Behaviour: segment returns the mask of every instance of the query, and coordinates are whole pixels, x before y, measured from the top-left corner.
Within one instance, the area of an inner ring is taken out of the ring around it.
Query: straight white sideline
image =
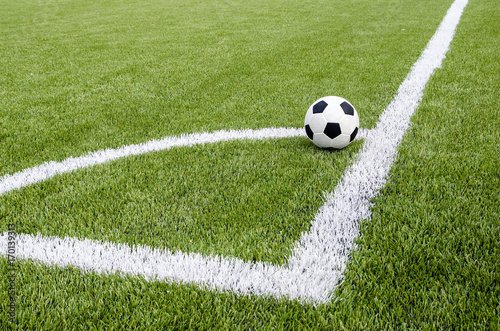
[[[330,195],[315,217],[309,232],[303,234],[285,265],[279,266],[261,262],[252,263],[229,257],[205,256],[193,253],[175,252],[142,246],[132,247],[126,245],[68,238],[46,237],[39,235],[20,234],[17,239],[17,258],[29,259],[50,265],[64,266],[72,265],[86,271],[106,274],[116,272],[131,275],[139,275],[152,280],[188,283],[194,283],[213,290],[228,290],[243,294],[263,295],[278,298],[298,299],[302,302],[325,303],[331,299],[333,290],[340,282],[350,253],[355,246],[354,240],[359,234],[359,221],[370,217],[370,199],[376,196],[385,183],[392,164],[397,154],[397,148],[410,124],[410,118],[420,102],[425,86],[435,69],[440,67],[455,33],[456,28],[468,0],[456,0],[451,6],[436,32],[400,87],[395,97],[381,116],[377,126],[366,134],[365,143],[354,164],[346,170],[340,183]],[[0,192],[4,193],[49,178],[55,174],[48,162],[38,179],[31,179],[32,174],[5,176],[0,183]],[[100,153],[114,155],[110,160],[133,154],[126,145],[123,150],[103,151],[88,154],[100,161]],[[7,249],[7,232],[0,235],[1,254],[5,256]],[[77,164],[89,166],[103,162],[89,161],[84,157],[72,159]],[[285,129],[290,136],[301,135],[296,129]],[[219,140],[242,139],[241,133],[233,132],[233,138]],[[195,134],[189,136],[195,141]],[[222,136],[231,134],[221,132]],[[150,151],[157,150],[150,146]]]

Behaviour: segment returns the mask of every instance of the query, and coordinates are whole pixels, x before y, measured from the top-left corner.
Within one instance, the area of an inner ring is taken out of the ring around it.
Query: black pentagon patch
[[[334,139],[335,138],[341,134],[341,130],[340,125],[339,123],[327,123],[326,128],[325,126],[324,134],[328,136],[330,139]]]
[[[357,126],[350,136],[350,142],[352,142],[355,138],[358,132],[358,128]]]
[[[305,128],[306,133],[310,140],[313,140],[313,136],[314,134],[309,125],[306,125]]]
[[[313,106],[313,114],[320,113],[322,113],[324,110],[328,105],[325,101],[321,100]]]
[[[346,115],[350,115],[353,116],[354,114],[354,108],[348,102],[344,101],[344,102],[340,104],[341,107]]]

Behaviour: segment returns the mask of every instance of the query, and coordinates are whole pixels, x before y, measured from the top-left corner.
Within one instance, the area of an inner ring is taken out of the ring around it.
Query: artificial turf
[[[255,3],[225,2],[213,7],[201,2],[117,2],[20,2],[4,4],[1,43],[11,45],[0,59],[1,68],[13,68],[1,75],[1,174],[12,173],[47,160],[58,160],[106,147],[113,147],[179,133],[235,127],[300,126],[308,102],[337,91],[357,106],[363,127],[372,127],[435,29],[452,1],[392,1],[300,2]],[[498,7],[495,0],[470,0],[442,68],[430,79],[421,104],[404,139],[386,185],[372,207],[372,218],[361,223],[361,235],[333,302],[316,306],[292,301],[207,291],[193,285],[149,282],[139,277],[102,276],[72,268],[52,268],[29,261],[16,262],[16,325],[21,329],[278,329],[352,330],[381,329],[497,329],[500,324],[500,254],[499,139],[498,94],[499,88]],[[0,229],[5,232],[8,222],[15,219],[19,230],[55,234],[73,233],[77,236],[92,236],[93,230],[77,226],[80,219],[96,220],[90,214],[122,213],[131,227],[130,234],[113,233],[117,241],[140,242],[141,217],[133,228],[135,214],[141,214],[153,199],[163,199],[167,181],[143,180],[148,175],[173,173],[172,197],[179,196],[184,187],[199,198],[214,185],[209,176],[235,172],[252,188],[267,171],[290,176],[292,182],[280,183],[269,177],[259,194],[279,200],[281,195],[266,196],[273,186],[284,185],[291,192],[321,196],[316,187],[293,188],[306,172],[335,181],[362,141],[339,153],[322,153],[300,138],[273,141],[223,143],[189,149],[184,148],[127,159],[61,176],[0,197]],[[9,284],[7,259],[0,257],[0,322],[8,330]],[[286,253],[244,253],[253,249],[251,244],[222,253],[280,261]],[[178,56],[154,56],[173,29],[180,39],[171,39]],[[179,61],[188,79],[174,73],[181,66],[149,66],[156,61]],[[66,205],[73,199],[91,208],[80,208],[75,220]],[[178,97],[165,98],[170,80],[160,77],[172,77]],[[246,196],[234,186],[237,181],[225,184],[238,193],[229,197],[236,200]],[[324,44],[339,45],[330,52],[317,52]],[[308,206],[322,204],[298,198],[296,202]],[[213,194],[213,208],[226,208]],[[90,199],[106,192],[113,193],[105,200]],[[237,107],[238,101],[247,102],[249,113]],[[182,42],[187,31],[196,31],[192,39]],[[205,48],[195,42],[208,37]],[[181,249],[190,239],[179,239]],[[91,64],[98,54],[103,62]],[[105,216],[99,226],[107,228]],[[227,40],[218,47],[214,40]],[[197,240],[201,251],[205,240]],[[298,52],[286,57],[291,48]],[[305,227],[303,221],[289,220]]]

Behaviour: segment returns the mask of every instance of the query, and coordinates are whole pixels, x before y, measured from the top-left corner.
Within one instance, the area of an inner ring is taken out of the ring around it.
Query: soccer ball
[[[307,111],[305,118],[304,125],[306,133],[310,140],[317,146],[321,148],[327,148],[342,149],[351,143],[358,133],[359,119],[357,112],[353,106],[346,100],[337,96],[326,96],[313,103]]]

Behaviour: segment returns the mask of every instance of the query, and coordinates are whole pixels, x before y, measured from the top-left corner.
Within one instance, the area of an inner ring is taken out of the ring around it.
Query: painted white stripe
[[[125,146],[115,149],[106,149],[97,151],[78,157],[71,157],[60,162],[51,161],[34,167],[23,170],[12,175],[5,175],[0,180],[0,195],[53,177],[56,175],[70,172],[75,170],[108,162],[121,158],[133,155],[137,155],[155,151],[166,150],[175,147],[191,146],[195,145],[240,139],[251,139],[284,138],[305,135],[304,130],[295,128],[265,128],[256,130],[224,130],[208,133],[207,132],[168,137],[158,140],[154,140],[143,143]]]
[[[134,247],[72,238],[60,238],[21,234],[18,239],[17,257],[37,260],[47,264],[63,266],[73,265],[85,270],[101,273],[120,272],[133,275],[140,275],[153,279],[194,283],[216,290],[229,290],[241,293],[280,297],[297,298],[305,302],[329,302],[333,290],[342,278],[349,254],[354,246],[353,240],[359,235],[358,221],[370,217],[370,201],[384,185],[391,166],[397,154],[397,148],[409,125],[411,116],[421,100],[425,86],[435,69],[440,67],[454,34],[467,0],[455,0],[438,29],[398,90],[396,96],[381,116],[376,128],[368,133],[363,147],[354,164],[347,169],[340,183],[317,214],[308,233],[303,234],[287,264],[278,267],[264,262],[250,263],[238,259],[153,249],[143,246]],[[5,232],[0,238],[0,246],[7,247],[7,240]],[[28,179],[25,185],[16,184],[18,188],[31,183]],[[90,163],[86,166],[100,163]]]
[[[186,135],[165,137],[159,140],[153,140],[143,143],[125,146],[115,149],[106,149],[97,151],[78,157],[71,157],[59,162],[54,161],[46,162],[40,165],[20,171],[11,175],[6,175],[0,178],[0,195],[33,184],[49,179],[57,175],[100,164],[112,161],[120,158],[152,152],[156,151],[167,150],[174,147],[185,147],[210,143],[214,143],[225,141],[249,139],[254,140],[286,138],[301,136],[306,136],[303,128],[265,128],[254,130],[223,130],[212,132],[195,133]],[[364,139],[369,131],[365,129],[360,129],[356,139]]]
[[[341,182],[335,189],[317,215],[309,232],[302,236],[289,262],[289,268],[309,274],[307,280],[315,279],[315,297],[323,301],[341,279],[350,252],[354,246],[354,239],[359,236],[359,221],[371,217],[370,208],[370,199],[374,198],[385,184],[392,164],[397,154],[397,149],[410,123],[410,118],[420,103],[425,86],[435,70],[440,67],[455,33],[456,28],[468,0],[455,0],[432,38],[404,81],[400,86],[396,95],[381,116],[375,128],[371,130],[359,155],[357,162],[347,169]],[[336,278],[329,276],[335,274]]]

